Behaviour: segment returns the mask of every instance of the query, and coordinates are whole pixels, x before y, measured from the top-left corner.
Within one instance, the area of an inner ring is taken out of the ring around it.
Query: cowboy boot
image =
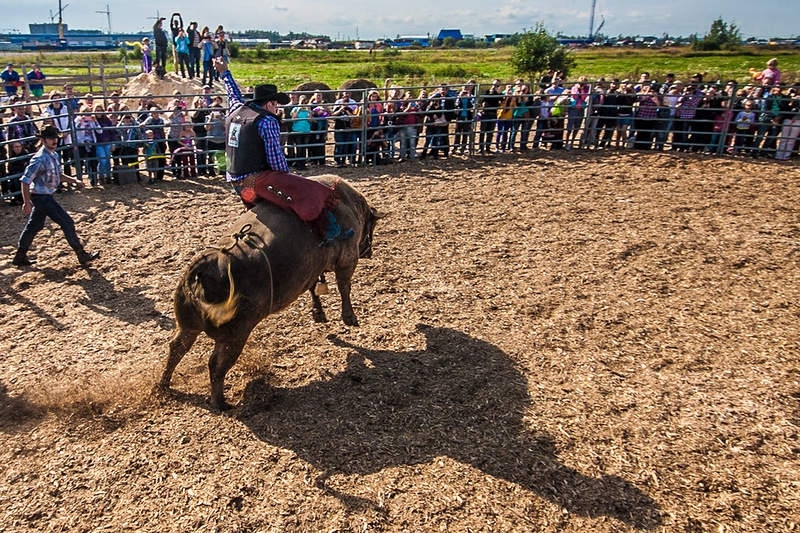
[[[27,250],[21,249],[21,248],[17,250],[12,262],[13,266],[31,266],[34,262],[27,257]]]
[[[353,229],[349,228],[345,230],[342,230],[334,215],[331,211],[326,211],[326,220],[327,222],[324,235],[323,240],[320,244],[321,247],[330,245],[336,240],[347,240],[353,237],[355,233]]]
[[[91,253],[87,252],[82,248],[75,251],[78,258],[79,263],[82,265],[87,265],[95,259],[99,257],[100,253],[96,251]]]

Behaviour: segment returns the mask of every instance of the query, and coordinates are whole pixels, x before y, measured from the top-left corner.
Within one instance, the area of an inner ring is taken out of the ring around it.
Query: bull
[[[174,295],[175,330],[169,344],[169,355],[157,389],[164,391],[169,389],[174,370],[202,331],[215,341],[208,363],[212,405],[221,410],[230,408],[224,397],[224,382],[226,374],[236,362],[252,330],[264,318],[287,307],[306,291],[311,294],[313,318],[320,323],[326,319],[319,296],[314,289],[324,272],[334,272],[341,299],[341,318],[346,325],[358,326],[358,322],[351,303],[351,280],[359,258],[371,258],[374,224],[382,215],[372,208],[356,189],[336,176],[326,175],[312,178],[336,190],[339,199],[333,213],[343,228],[354,228],[354,237],[323,246],[311,227],[294,214],[268,202],[260,202],[240,217],[233,225],[234,234],[224,238],[193,260],[181,278]]]

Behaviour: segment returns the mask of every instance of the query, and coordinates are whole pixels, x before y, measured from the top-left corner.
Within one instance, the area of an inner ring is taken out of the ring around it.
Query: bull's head
[[[382,218],[386,215],[379,212],[372,208],[369,208],[359,244],[359,258],[372,258],[372,251],[373,235],[375,224],[378,219]]]

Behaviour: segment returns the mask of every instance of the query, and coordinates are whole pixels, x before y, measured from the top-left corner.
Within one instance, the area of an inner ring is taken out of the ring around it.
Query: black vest
[[[279,120],[275,115],[256,107],[246,104],[241,106],[233,113],[226,118],[226,152],[228,168],[228,173],[233,176],[242,176],[255,172],[271,169],[266,158],[263,141],[259,135],[257,123],[263,116],[270,115]]]

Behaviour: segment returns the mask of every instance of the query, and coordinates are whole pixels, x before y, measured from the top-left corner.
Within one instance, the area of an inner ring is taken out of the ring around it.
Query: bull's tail
[[[200,262],[190,275],[189,280],[189,292],[192,296],[203,317],[203,319],[218,327],[232,320],[237,313],[239,297],[236,291],[232,269],[231,257],[226,254],[220,253],[216,257],[216,261],[211,257],[207,256]],[[221,267],[223,257],[227,282],[227,295],[224,294],[225,284]]]

